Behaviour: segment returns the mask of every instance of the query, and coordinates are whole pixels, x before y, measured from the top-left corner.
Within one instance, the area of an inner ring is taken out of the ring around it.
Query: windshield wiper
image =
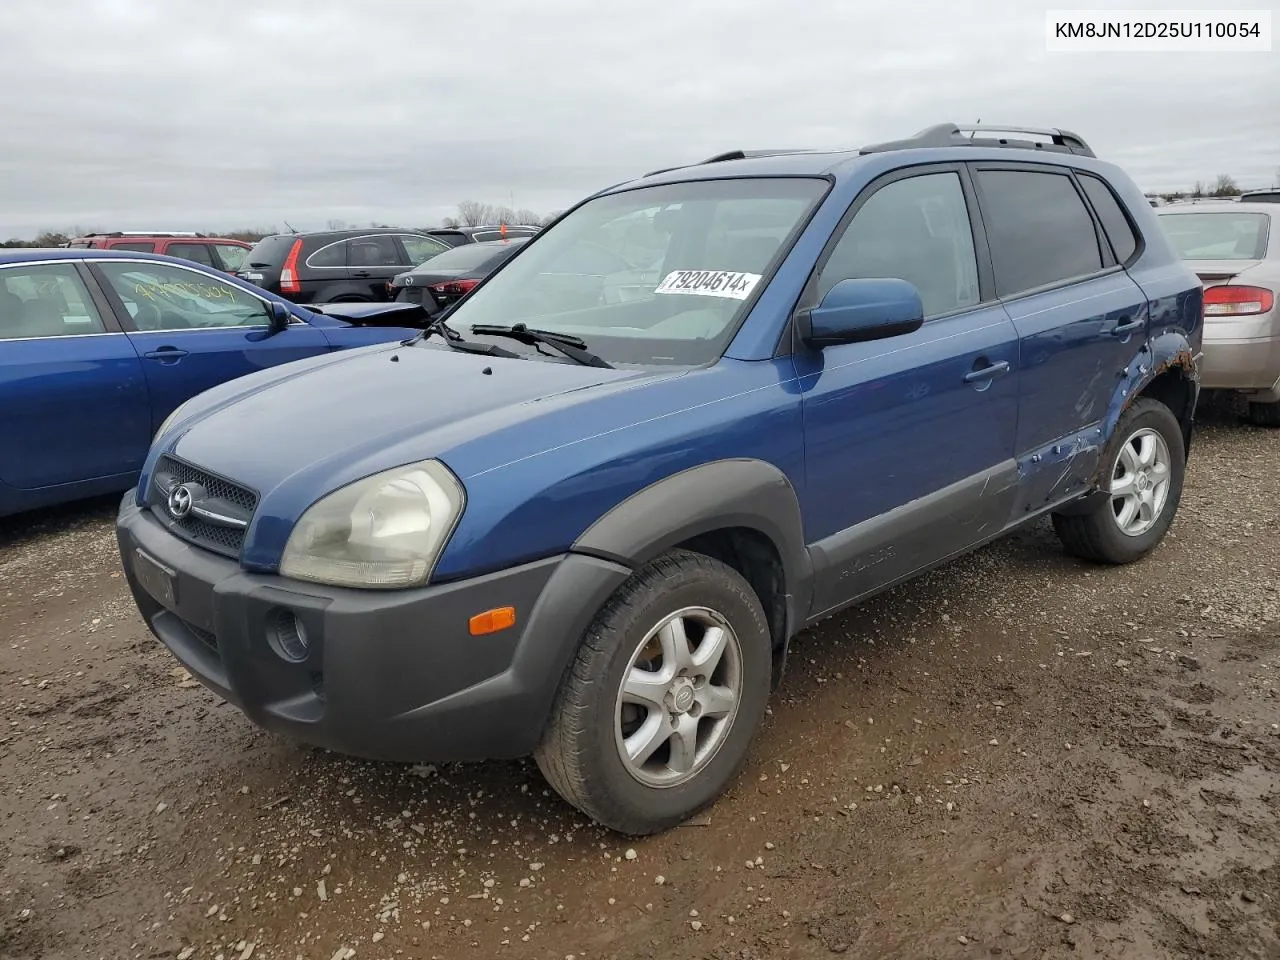
[[[553,347],[571,360],[582,365],[613,369],[611,364],[589,351],[585,341],[575,336],[531,328],[522,323],[517,323],[510,326],[496,325],[476,325],[471,327],[471,333],[475,335],[505,337],[509,337],[531,346],[540,344]]]
[[[493,345],[483,344],[468,340],[446,323],[443,316],[439,316],[433,320],[420,332],[401,342],[401,346],[410,346],[435,334],[439,334],[449,348],[465,352],[505,358],[521,358],[521,354]]]

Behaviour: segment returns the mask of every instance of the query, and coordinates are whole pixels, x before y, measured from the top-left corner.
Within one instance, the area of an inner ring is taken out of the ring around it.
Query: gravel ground
[[[729,794],[704,817],[658,838],[626,842],[592,826],[552,796],[531,763],[402,767],[346,760],[263,733],[184,674],[139,622],[119,572],[111,526],[114,503],[98,502],[0,523],[0,940],[0,956],[19,958],[391,958],[395,957],[700,958],[747,960],[775,957],[1280,958],[1280,476],[1280,434],[1208,417],[1197,438],[1179,522],[1154,556],[1127,569],[1095,568],[1066,559],[1044,523],[804,633],[750,760]]]

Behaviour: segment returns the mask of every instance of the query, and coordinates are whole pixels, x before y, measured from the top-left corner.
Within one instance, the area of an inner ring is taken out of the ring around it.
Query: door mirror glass
[[[274,334],[282,332],[287,329],[291,321],[292,315],[289,309],[285,304],[275,301],[270,301],[268,307],[270,332]]]
[[[806,343],[816,347],[880,339],[910,333],[920,328],[924,319],[924,309],[919,291],[908,281],[892,278],[877,279],[847,279],[839,281],[828,292],[819,305],[808,311],[807,322],[802,324],[802,337]]]

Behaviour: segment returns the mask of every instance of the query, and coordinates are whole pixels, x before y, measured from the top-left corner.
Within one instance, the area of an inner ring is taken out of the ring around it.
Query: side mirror
[[[269,311],[269,332],[273,335],[280,333],[287,329],[292,319],[292,314],[288,307],[278,301],[270,301],[268,305]]]
[[[819,305],[799,315],[801,338],[808,344],[818,348],[847,343],[875,340],[910,333],[920,328],[924,318],[923,304],[918,290],[910,282],[892,278],[846,279],[839,282],[828,292]]]

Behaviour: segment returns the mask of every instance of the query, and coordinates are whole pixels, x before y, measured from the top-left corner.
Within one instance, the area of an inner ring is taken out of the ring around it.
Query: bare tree
[[[1201,197],[1205,196],[1205,190],[1203,181],[1197,180],[1194,185],[1191,195],[1193,197]]]
[[[540,224],[542,218],[534,211],[526,208],[522,208],[515,213],[514,223],[522,225],[531,225],[535,226]]]
[[[563,213],[563,211],[553,211],[545,216],[539,221],[539,225],[545,226],[553,221]]]
[[[458,227],[461,225],[458,219],[451,217],[445,217],[442,221],[442,227],[448,229],[453,229]]]
[[[1219,174],[1216,179],[1212,195],[1218,197],[1238,196],[1241,192],[1234,178],[1227,174]]]
[[[492,209],[490,205],[474,200],[464,200],[458,204],[458,211],[457,222],[463,226],[477,226],[487,223]]]

